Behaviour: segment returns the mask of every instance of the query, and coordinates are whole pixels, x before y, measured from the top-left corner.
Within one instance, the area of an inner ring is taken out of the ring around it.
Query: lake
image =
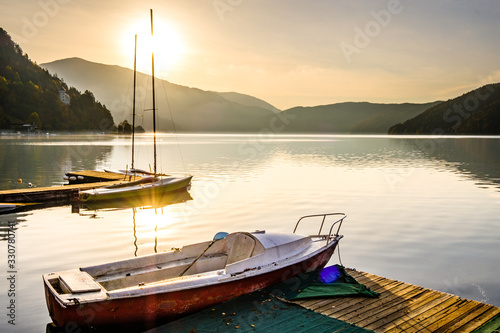
[[[265,230],[291,233],[299,216],[343,211],[347,216],[340,233],[345,236],[329,264],[341,263],[347,267],[500,306],[500,268],[498,257],[500,250],[500,137],[425,137],[305,135],[158,135],[158,171],[172,173],[191,173],[194,177],[187,201],[156,208],[77,210],[68,205],[0,216],[0,245],[2,276],[7,274],[7,230],[11,224],[15,231],[17,281],[16,290],[16,325],[14,331],[3,313],[0,331],[43,332],[50,321],[46,307],[41,274],[168,250],[192,242],[209,240],[218,232]],[[8,136],[0,136],[0,189],[25,188],[30,182],[35,186],[61,185],[64,172],[82,170],[124,169],[131,161],[130,137],[111,135],[78,135]],[[147,170],[152,163],[152,136],[145,134],[137,138],[136,167]],[[3,277],[0,282],[2,307],[6,313],[8,281]]]

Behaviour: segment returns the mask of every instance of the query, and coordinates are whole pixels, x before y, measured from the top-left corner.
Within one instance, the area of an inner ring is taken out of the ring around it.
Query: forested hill
[[[298,133],[338,133],[361,134],[386,134],[389,128],[396,123],[412,118],[438,103],[436,102],[421,104],[406,103],[400,104],[382,104],[363,102],[347,102],[328,105],[309,107],[296,107],[283,111],[283,115],[292,119],[284,131]]]
[[[107,108],[96,100],[92,92],[86,91],[82,94],[74,88],[68,86],[57,77],[52,75],[46,70],[33,63],[17,44],[13,41],[6,31],[0,28],[0,129],[7,129],[18,128],[27,122],[45,130],[88,130],[109,131],[114,126],[113,117]],[[59,91],[62,86],[65,90],[70,99],[69,105],[61,101]]]
[[[419,115],[402,123],[392,126],[389,130],[389,134],[430,134],[439,135],[443,134],[488,135],[500,135],[500,83],[487,85],[432,107]]]

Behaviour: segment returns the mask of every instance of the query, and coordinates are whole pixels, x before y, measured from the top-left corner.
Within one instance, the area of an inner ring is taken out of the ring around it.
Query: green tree
[[[8,128],[22,124],[36,112],[37,116],[34,120],[42,124],[46,130],[90,130],[109,131],[114,125],[113,119],[109,110],[95,99],[93,93],[87,90],[83,94],[72,87],[68,87],[62,80],[55,75],[51,75],[47,70],[41,68],[24,53],[18,44],[14,43],[6,31],[0,28],[0,128]],[[69,106],[63,103],[59,97],[59,90],[62,86],[70,96],[71,102]]]
[[[119,124],[118,127],[118,132],[121,132],[126,134],[130,134],[132,131],[132,127],[130,123],[126,120],[125,120]]]
[[[29,124],[33,124],[39,128],[37,129],[41,129],[42,127],[42,123],[37,112],[34,112],[30,114],[27,121]]]

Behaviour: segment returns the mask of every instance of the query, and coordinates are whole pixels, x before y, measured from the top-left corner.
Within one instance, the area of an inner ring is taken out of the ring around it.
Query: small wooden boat
[[[190,185],[192,176],[179,177],[175,177],[145,177],[133,182],[128,182],[110,186],[81,191],[79,193],[79,200],[84,203],[100,201],[125,200],[138,197],[144,197],[153,199],[160,198],[167,193],[184,189],[187,189]]]
[[[82,326],[101,327],[138,324],[150,326],[171,320],[244,294],[250,293],[280,282],[297,275],[324,267],[328,262],[337,244],[342,237],[339,233],[342,223],[346,216],[342,213],[308,215],[299,219],[292,234],[267,233],[263,231],[250,232],[218,233],[213,240],[190,245],[162,253],[129,259],[88,267],[43,275],[46,299],[49,313],[55,325],[61,328],[69,324]],[[318,233],[312,236],[302,236],[295,233],[299,224],[303,219],[315,217],[322,220]],[[333,215],[339,217],[331,225],[328,233],[322,233],[323,226],[327,217]],[[333,234],[334,225],[338,225],[337,231]]]

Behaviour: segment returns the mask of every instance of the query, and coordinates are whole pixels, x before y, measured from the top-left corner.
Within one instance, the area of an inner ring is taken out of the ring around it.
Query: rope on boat
[[[344,267],[344,266],[341,259],[340,248],[340,242],[338,242],[337,245],[337,249],[339,261],[340,265]]]

